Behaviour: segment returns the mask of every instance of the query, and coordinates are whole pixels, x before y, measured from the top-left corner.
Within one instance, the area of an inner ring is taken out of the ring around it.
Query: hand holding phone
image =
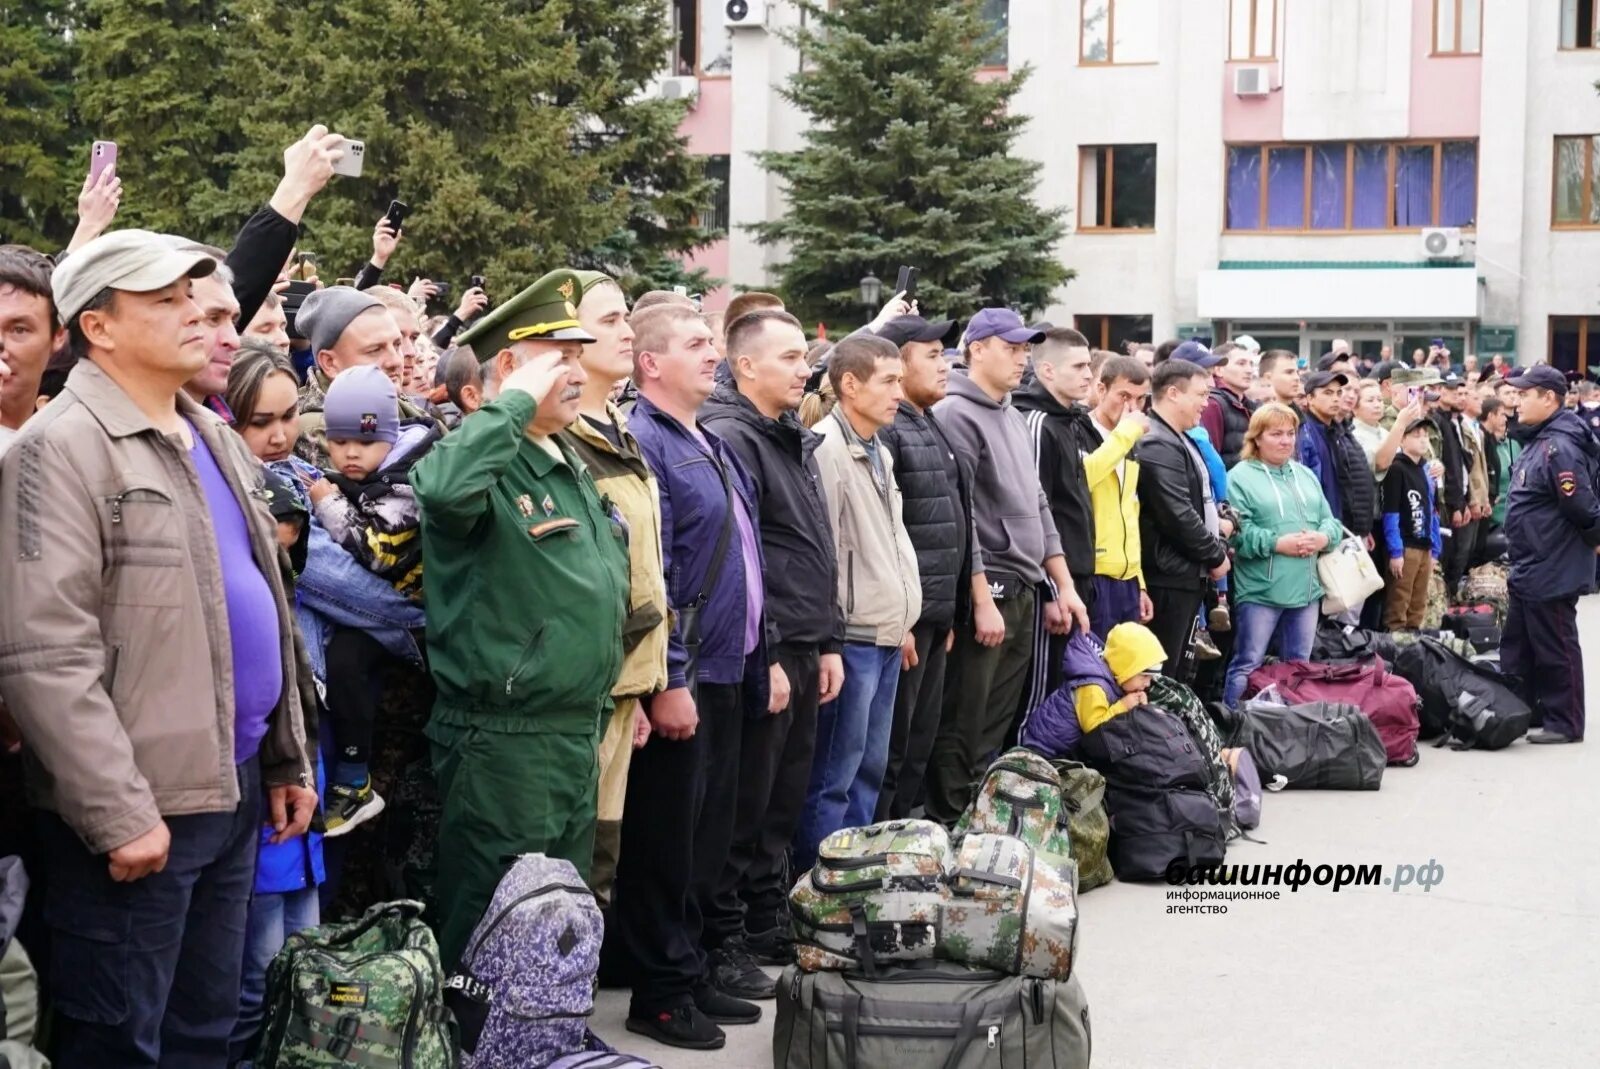
[[[114,171],[118,158],[118,146],[115,142],[96,140],[91,147],[91,160],[88,177],[88,186],[92,188],[99,180],[101,175],[108,170]]]
[[[390,227],[398,234],[402,228],[404,220],[410,211],[410,206],[399,200],[391,200],[385,218]]]
[[[904,300],[908,303],[914,302],[916,297],[916,291],[919,269],[913,266],[901,265],[898,270],[897,280],[895,288],[896,292],[902,294]]]

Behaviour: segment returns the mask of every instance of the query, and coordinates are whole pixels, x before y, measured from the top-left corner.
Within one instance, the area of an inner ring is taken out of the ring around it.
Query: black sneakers
[[[795,961],[795,954],[793,942],[789,929],[785,926],[775,926],[768,930],[756,933],[746,933],[745,942],[747,948],[758,964],[764,965],[785,966]]]
[[[693,996],[696,1008],[710,1021],[727,1025],[744,1025],[757,1023],[762,1017],[762,1010],[752,1002],[742,1000],[719,990],[711,984],[702,982],[695,990]]]
[[[645,1016],[629,1016],[624,1023],[627,1030],[666,1045],[684,1049],[703,1050],[721,1049],[726,1043],[725,1033],[696,1006],[690,1005]]]
[[[762,1000],[775,998],[777,984],[758,964],[742,937],[736,937],[726,941],[722,946],[709,954],[709,977],[711,984],[716,990],[737,1000]]]

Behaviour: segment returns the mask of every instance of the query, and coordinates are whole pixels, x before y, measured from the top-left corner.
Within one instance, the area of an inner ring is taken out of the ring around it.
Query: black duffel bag
[[[1379,790],[1387,756],[1383,742],[1369,718],[1354,705],[1328,702],[1310,702],[1292,706],[1270,701],[1248,701],[1229,718],[1227,745],[1242,747],[1250,751],[1263,782],[1281,774],[1290,789]]]
[[[1205,755],[1201,752],[1183,721],[1176,716],[1154,706],[1144,705],[1115,716],[1083,735],[1076,747],[1076,758],[1104,775],[1107,784],[1146,789],[1197,788],[1204,791],[1210,781]]]
[[[1105,799],[1111,827],[1107,856],[1119,881],[1162,879],[1174,861],[1190,868],[1215,866],[1223,861],[1228,831],[1211,795],[1202,788],[1153,789],[1108,783]]]
[[[1336,623],[1324,617],[1320,623],[1314,640],[1311,661],[1324,661],[1361,660],[1373,656],[1381,657],[1387,663],[1392,663],[1397,652],[1397,646],[1389,634]]]
[[[1532,710],[1492,665],[1470,661],[1433,639],[1425,637],[1402,650],[1394,666],[1394,672],[1412,683],[1421,701],[1420,717],[1423,737],[1438,736],[1440,745],[1453,738],[1453,748],[1502,749],[1526,734],[1532,719]]]

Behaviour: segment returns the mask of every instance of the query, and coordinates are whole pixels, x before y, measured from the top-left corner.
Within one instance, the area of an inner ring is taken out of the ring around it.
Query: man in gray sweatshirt
[[[1043,340],[1044,333],[1027,328],[1015,312],[1000,307],[980,310],[966,327],[965,348],[968,375],[951,374],[947,397],[933,408],[971,484],[978,539],[971,575],[973,618],[969,626],[959,622],[947,672],[945,702],[929,768],[925,808],[930,819],[952,824],[970,800],[974,783],[984,771],[982,762],[1003,745],[1031,671],[1036,597],[1045,597],[1044,625],[1060,635],[1075,627],[1089,631],[1086,607],[1076,592],[1033,458],[1030,436],[1022,415],[1010,405],[1009,394],[1020,382],[1031,344]]]

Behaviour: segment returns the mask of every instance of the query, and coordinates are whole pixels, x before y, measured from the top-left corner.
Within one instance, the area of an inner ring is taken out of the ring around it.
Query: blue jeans
[[[52,930],[49,981],[54,1008],[55,1065],[63,1069],[157,1069],[214,1069],[225,1064],[236,1015],[249,900],[253,884],[263,795],[257,758],[236,766],[241,800],[232,810],[166,817],[171,843],[165,869],[129,883],[112,881],[105,855],[90,854],[76,834],[55,814],[43,814],[40,829],[50,892],[42,912]]]
[[[263,1020],[266,972],[269,963],[283,946],[288,935],[317,925],[320,920],[318,889],[313,886],[291,892],[254,894],[249,906],[240,993],[239,1015],[233,1033],[231,1057],[236,1060],[244,1056]]]
[[[1233,624],[1235,640],[1234,655],[1227,674],[1223,700],[1230,707],[1237,704],[1245,689],[1249,674],[1261,666],[1271,644],[1275,641],[1280,660],[1310,660],[1320,614],[1320,601],[1297,608],[1281,608],[1254,603],[1239,603],[1235,606]]]
[[[842,650],[845,678],[839,698],[819,708],[816,744],[805,809],[796,837],[793,870],[798,872],[814,863],[818,843],[833,831],[872,823],[886,768],[900,668],[900,648],[846,642]]]

